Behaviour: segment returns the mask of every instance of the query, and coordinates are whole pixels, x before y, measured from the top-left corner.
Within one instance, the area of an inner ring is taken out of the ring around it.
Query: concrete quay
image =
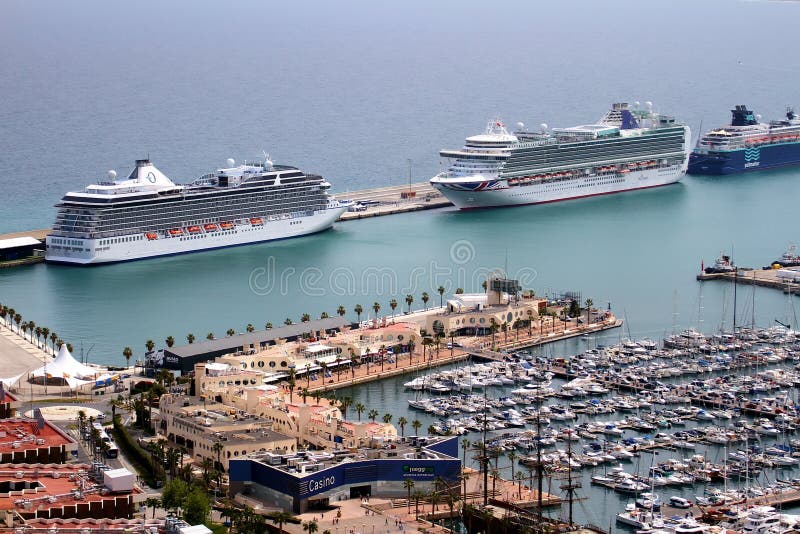
[[[717,273],[711,274],[701,273],[695,278],[699,281],[722,280],[736,283],[742,286],[754,286],[767,287],[781,290],[785,293],[796,294],[800,294],[800,284],[794,282],[790,280],[779,278],[777,269],[762,269],[740,268],[737,273]]]
[[[393,186],[341,193],[336,193],[336,197],[341,200],[347,200],[355,202],[371,202],[377,204],[367,204],[365,210],[356,212],[349,211],[344,213],[339,220],[344,221],[382,216],[400,213],[447,207],[453,205],[427,182],[397,186]]]

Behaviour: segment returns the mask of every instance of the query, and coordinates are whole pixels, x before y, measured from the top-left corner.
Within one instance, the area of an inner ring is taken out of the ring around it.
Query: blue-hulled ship
[[[787,108],[785,119],[764,123],[760,123],[760,116],[755,114],[744,105],[737,105],[732,111],[732,124],[707,132],[699,141],[689,158],[688,173],[700,175],[725,175],[795,165],[800,165],[800,120],[792,108]]]

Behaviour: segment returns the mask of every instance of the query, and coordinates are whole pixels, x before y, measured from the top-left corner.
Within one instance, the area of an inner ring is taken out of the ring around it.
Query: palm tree
[[[34,321],[29,321],[28,324],[28,329],[31,337],[30,339],[32,344],[33,340],[33,333],[36,327],[36,325]]]
[[[133,350],[129,347],[126,346],[123,350],[123,356],[125,357],[126,361],[126,367],[129,367],[129,361],[133,354]]]
[[[304,404],[306,403],[306,400],[309,394],[309,393],[307,388],[303,388],[300,393],[302,399]]]
[[[440,307],[443,307],[443,295],[445,291],[445,287],[440,285],[437,290],[440,296]]]
[[[339,404],[340,410],[342,414],[343,419],[346,419],[346,413],[348,408],[353,405],[353,399],[349,396],[344,396],[339,400]]]
[[[382,419],[385,424],[389,424],[391,421],[393,417],[392,414],[388,413],[385,413]]]
[[[155,516],[156,509],[162,505],[161,499],[157,497],[148,497],[143,503],[152,510],[152,518],[156,517]]]
[[[227,337],[231,337],[236,333],[234,329],[233,328],[229,328],[226,332]]]
[[[346,310],[344,306],[343,305],[339,305],[336,312],[340,317],[342,317],[346,314]]]
[[[155,343],[152,339],[148,339],[145,344],[146,350],[149,353],[153,351],[155,347]]]
[[[293,320],[292,319],[287,317],[284,321],[284,324],[288,326],[293,324]]]
[[[58,336],[56,332],[51,332],[50,337],[53,349],[53,353],[55,354],[55,346],[57,339],[58,341]]]
[[[294,367],[289,369],[288,380],[288,385],[290,392],[290,403],[293,402],[293,392],[296,386],[296,372]]]
[[[593,300],[591,298],[587,298],[585,302],[586,308],[587,318],[586,322],[587,328],[590,323],[590,318],[591,308],[593,304]]]
[[[42,332],[42,328],[38,326],[35,329],[35,333],[37,341],[37,346],[41,345],[40,344]]]
[[[255,328],[253,324],[249,323],[246,326],[246,330],[249,334],[250,333],[254,332]]]
[[[213,340],[215,337],[213,333],[214,332],[209,332],[206,337],[207,340]]]
[[[521,472],[520,472],[516,474],[516,478],[518,482],[518,486],[519,488],[518,493],[518,497],[521,501],[522,495],[522,483],[524,476],[525,475]]]
[[[310,314],[306,313],[303,313],[301,317],[301,322],[303,323],[310,322],[311,319]]]
[[[165,341],[168,347],[172,347],[174,345],[175,341],[174,337],[172,336],[168,336]]]
[[[50,333],[50,329],[47,327],[42,327],[42,335],[44,342],[43,350],[44,349],[46,349],[46,344]]]
[[[411,306],[414,300],[414,299],[413,295],[409,294],[407,294],[405,298],[405,301],[408,307],[408,313],[412,312],[411,311]]]
[[[277,511],[272,513],[268,516],[272,522],[278,525],[279,530],[278,534],[283,534],[283,530],[282,528],[283,524],[291,520],[294,516],[288,512],[282,511]]]
[[[310,520],[312,521],[307,521],[302,524],[303,531],[308,533],[309,534],[315,534],[318,530],[318,524],[316,520]]]
[[[360,423],[361,419],[361,415],[366,408],[364,404],[360,402],[359,402],[355,404],[355,409],[358,415],[358,420]]]
[[[491,318],[490,319],[490,327],[492,338],[492,346],[494,349],[495,343],[495,335],[497,331],[498,327],[497,320],[493,317]]]
[[[195,340],[196,339],[194,334],[190,333],[186,335],[187,342],[192,345]]]
[[[526,314],[528,318],[529,333],[529,337],[532,337],[532,323],[533,311],[530,309],[526,309]]]
[[[16,323],[18,332],[19,332],[20,324],[22,320],[22,318],[21,314],[17,313],[14,316],[14,322]]]
[[[372,307],[375,313],[375,318],[377,319],[380,308],[381,310],[381,305],[377,301],[375,302],[374,302]]]
[[[371,409],[368,413],[368,418],[372,420],[374,422],[377,417],[379,414],[379,412],[375,409]]]
[[[414,480],[409,478],[406,478],[403,482],[403,486],[407,489],[408,497],[407,496],[408,509],[408,513],[410,513],[411,496],[411,492],[414,486]]]
[[[392,316],[394,316],[398,303],[396,299],[392,298],[389,303],[389,305],[392,311]]]
[[[424,305],[424,309],[427,310],[427,304],[430,298],[429,294],[427,292],[423,292],[422,295],[421,299],[422,299]]]
[[[354,311],[357,315],[358,321],[360,324],[360,316],[363,311],[363,306],[362,308],[361,304],[357,304],[354,309]]]
[[[508,342],[508,331],[509,327],[508,323],[505,321],[501,324],[501,329],[504,334],[505,343],[507,344]]]
[[[411,424],[414,429],[415,433],[415,435],[417,435],[420,427],[422,426],[422,424],[419,420],[415,419]]]
[[[320,319],[326,319],[330,317],[328,313],[323,311],[320,316]]]
[[[401,431],[401,438],[404,438],[404,430],[405,426],[408,422],[406,418],[402,416],[398,419],[397,423],[400,427]]]
[[[515,460],[517,459],[517,455],[515,451],[511,450],[512,451],[508,452],[507,457],[510,462],[511,466],[511,479],[514,480],[515,476]]]

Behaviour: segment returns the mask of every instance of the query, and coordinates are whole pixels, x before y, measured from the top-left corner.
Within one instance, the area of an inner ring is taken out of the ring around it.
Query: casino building
[[[230,496],[235,499],[240,494],[251,502],[256,501],[266,508],[278,508],[297,514],[324,507],[335,501],[364,496],[389,497],[403,497],[409,493],[403,482],[408,479],[414,482],[414,491],[437,491],[458,494],[461,462],[458,456],[458,436],[444,438],[424,437],[410,437],[398,442],[379,445],[371,448],[343,449],[322,452],[310,451],[281,455],[268,453],[243,459],[231,459],[230,464]]]

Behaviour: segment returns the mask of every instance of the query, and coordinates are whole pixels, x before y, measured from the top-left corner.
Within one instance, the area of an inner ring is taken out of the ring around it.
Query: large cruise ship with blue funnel
[[[700,138],[697,145],[690,156],[688,173],[699,175],[726,175],[794,165],[800,164],[800,120],[792,109],[788,107],[784,119],[764,123],[760,122],[761,117],[755,114],[744,105],[736,105],[732,112],[731,124],[710,131]]]
[[[688,127],[671,117],[652,112],[652,103],[647,102],[644,106],[616,102],[598,123],[549,130],[544,123],[537,132],[526,131],[523,123],[518,123],[516,132],[510,133],[499,119],[490,121],[484,134],[467,137],[464,147],[457,150],[441,150],[440,155],[453,161],[450,167],[429,181],[460,210],[542,203],[656,187],[677,182],[685,175],[688,160],[690,132]]]

